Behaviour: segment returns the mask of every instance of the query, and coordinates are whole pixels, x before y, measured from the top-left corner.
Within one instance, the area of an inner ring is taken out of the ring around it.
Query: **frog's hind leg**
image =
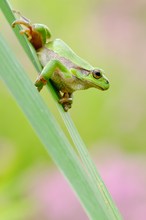
[[[32,25],[29,20],[28,20],[24,17],[20,16],[23,18],[21,19],[15,20],[12,24],[13,29],[16,25],[20,25],[25,26],[25,29],[20,30],[20,34],[26,34],[27,37],[30,42],[34,47],[36,50],[42,47],[43,45],[42,37],[40,32],[37,29],[37,28],[41,30],[41,28],[43,29],[44,27],[40,27],[39,25]],[[45,32],[44,29],[43,31]]]
[[[48,42],[51,37],[51,34],[47,26],[42,24],[31,24],[29,20],[28,20],[24,17],[20,16],[23,18],[21,19],[15,20],[12,24],[13,29],[16,25],[20,25],[25,26],[25,29],[20,30],[20,34],[26,34],[27,37],[30,42],[34,47],[37,51],[39,49]]]

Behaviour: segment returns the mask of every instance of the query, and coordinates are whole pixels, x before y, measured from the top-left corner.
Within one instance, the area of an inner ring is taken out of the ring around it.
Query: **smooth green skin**
[[[72,93],[77,90],[86,89],[93,87],[102,90],[107,90],[109,87],[109,83],[107,79],[104,75],[104,71],[101,69],[92,67],[89,63],[85,61],[74,53],[71,48],[60,39],[55,39],[54,41],[50,41],[51,34],[47,26],[42,24],[35,24],[31,25],[29,21],[25,17],[21,17],[24,19],[14,21],[12,25],[20,24],[26,26],[27,30],[21,31],[21,34],[25,33],[32,44],[35,48],[39,59],[43,69],[36,81],[34,85],[38,88],[39,92],[47,82],[49,80],[51,81],[57,91],[60,98],[59,101],[62,105],[65,111],[68,111],[69,108],[71,108],[72,100]]]

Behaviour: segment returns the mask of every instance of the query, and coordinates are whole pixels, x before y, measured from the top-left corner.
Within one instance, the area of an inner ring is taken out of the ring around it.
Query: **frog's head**
[[[88,75],[88,82],[89,82],[91,87],[97,88],[101,90],[107,90],[109,87],[109,82],[107,78],[105,77],[104,72],[102,69],[93,69],[92,71],[91,69]]]

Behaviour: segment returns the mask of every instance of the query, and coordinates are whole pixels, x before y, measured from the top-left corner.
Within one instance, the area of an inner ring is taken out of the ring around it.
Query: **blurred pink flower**
[[[127,156],[121,153],[116,153],[109,151],[107,157],[105,151],[103,155],[95,154],[99,156],[97,159],[98,163],[98,169],[107,187],[120,211],[124,219],[125,220],[145,220],[146,216],[146,193],[145,189],[146,183],[146,177],[144,165],[142,161],[142,157],[138,157]],[[32,188],[30,193],[33,198],[35,198],[39,205],[38,208],[37,217],[34,219],[41,219],[45,220],[49,219],[54,220],[72,220],[76,219],[80,220],[84,220],[88,219],[81,206],[65,180],[59,172],[55,171],[40,171],[35,178],[33,178],[32,184]]]
[[[110,154],[108,152],[106,157],[106,153],[104,151],[104,157],[101,156],[101,158],[105,158],[105,160],[100,162],[98,168],[99,171],[109,191],[119,210],[122,215],[124,220],[145,220],[146,218],[146,192],[145,188],[146,184],[146,178],[145,165],[146,167],[145,158],[141,155],[142,156],[135,155],[135,156],[123,154],[120,152],[115,152],[117,151],[112,152],[109,148]]]

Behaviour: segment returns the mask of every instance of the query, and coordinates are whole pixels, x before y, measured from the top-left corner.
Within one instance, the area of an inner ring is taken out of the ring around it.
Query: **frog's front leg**
[[[72,95],[72,93],[65,92],[61,97],[60,95],[60,98],[59,103],[62,104],[63,107],[65,111],[67,111],[71,108],[73,100]]]
[[[38,77],[35,82],[35,86],[37,87],[38,91],[42,91],[40,90],[44,87],[43,86],[47,84],[48,80],[52,78],[53,73],[56,71],[61,71],[64,75],[64,77],[72,77],[72,75],[70,71],[58,60],[51,60],[43,69],[41,73]],[[71,108],[72,100],[72,93],[65,92],[64,91],[63,96],[59,90],[59,98],[60,96],[59,102],[63,107],[65,111],[68,111],[69,108]]]

